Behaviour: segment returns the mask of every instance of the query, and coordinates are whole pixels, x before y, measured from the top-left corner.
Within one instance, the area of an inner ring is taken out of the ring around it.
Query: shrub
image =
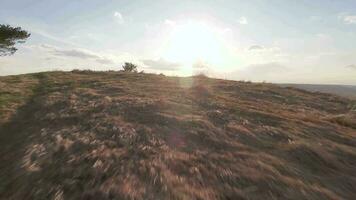
[[[85,74],[89,74],[95,72],[89,69],[74,69],[70,72],[72,73]]]
[[[121,67],[123,67],[123,71],[126,72],[137,72],[137,66],[134,64],[127,62]]]

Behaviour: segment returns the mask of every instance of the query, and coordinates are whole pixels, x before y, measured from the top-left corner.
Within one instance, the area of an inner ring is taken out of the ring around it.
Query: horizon
[[[207,77],[208,78],[224,80],[229,81],[245,82],[260,83],[272,84],[281,85],[300,85],[300,86],[304,85],[309,86],[307,85],[314,86],[331,86],[352,87],[356,87],[356,83],[355,85],[351,84],[344,84],[314,83],[298,83],[278,82],[269,82],[264,80],[260,81],[253,81],[246,79],[230,79],[222,77],[215,77],[207,76],[205,73],[188,75],[183,76],[171,74],[172,75],[167,75],[163,73],[157,72],[144,72],[144,74],[149,74],[158,75],[162,74],[168,77],[187,78],[202,75]],[[109,71],[116,72],[120,72],[124,71],[121,69],[117,69],[99,70],[95,70],[83,68],[82,69],[74,68],[73,69],[67,70],[54,69],[49,71],[44,71],[25,73],[14,74],[4,75],[0,75],[0,77],[11,76],[19,76],[23,75],[41,73],[62,72],[72,72],[76,70],[84,71],[88,70],[95,73],[96,72],[111,72]]]
[[[74,69],[107,70],[119,70],[123,62],[131,62],[139,66],[139,70],[151,73],[161,73],[172,76],[190,76],[199,73],[204,73],[210,77],[234,80],[249,80],[255,82],[265,82],[288,84],[356,85],[356,46],[352,45],[356,43],[356,2],[349,0],[341,1],[324,0],[289,2],[278,0],[268,1],[254,0],[249,2],[228,0],[222,1],[157,1],[150,3],[143,1],[108,1],[104,2],[96,0],[84,1],[46,1],[36,2],[30,1],[4,0],[0,9],[0,23],[23,28],[32,34],[26,43],[17,45],[19,50],[12,56],[0,57],[0,76],[58,70],[69,71]]]

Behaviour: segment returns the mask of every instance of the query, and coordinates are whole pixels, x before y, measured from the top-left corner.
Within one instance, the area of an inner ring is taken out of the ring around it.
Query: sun
[[[175,25],[171,33],[167,44],[165,49],[164,56],[167,59],[171,61],[182,63],[186,66],[191,66],[198,62],[202,62],[207,63],[211,65],[215,65],[219,64],[223,62],[223,51],[224,45],[218,31],[213,26],[203,22],[193,21],[182,23]]]

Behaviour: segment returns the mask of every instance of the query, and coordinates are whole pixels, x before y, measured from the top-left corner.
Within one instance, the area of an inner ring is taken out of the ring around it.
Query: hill
[[[313,93],[298,89],[280,87],[272,84],[229,81],[202,77],[168,77],[150,74],[111,72],[74,71],[70,72],[52,72],[0,77],[0,199],[209,199],[353,199],[356,195],[356,131],[355,102],[349,99],[321,93]]]
[[[301,89],[302,89],[313,92],[320,92],[333,94],[349,98],[356,99],[356,86],[350,85],[325,85],[307,84],[279,84],[280,86],[289,87],[295,87]]]

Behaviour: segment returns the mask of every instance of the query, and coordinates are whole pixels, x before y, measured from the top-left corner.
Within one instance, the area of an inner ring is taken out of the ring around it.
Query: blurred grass
[[[349,118],[352,101],[340,97],[290,88],[282,88],[272,84],[229,81],[198,76],[194,77],[172,77],[150,74],[80,71],[70,72],[47,72],[16,76],[0,77],[0,111],[6,118],[0,126],[1,143],[0,176],[1,182],[0,199],[50,199],[199,199],[349,199],[356,194],[352,186],[356,185],[354,170],[356,154],[356,137],[354,127],[340,120],[341,116]]]

